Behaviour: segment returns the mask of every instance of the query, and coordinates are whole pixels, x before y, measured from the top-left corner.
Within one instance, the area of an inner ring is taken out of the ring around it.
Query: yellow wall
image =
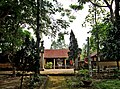
[[[99,62],[99,66],[117,66],[117,62],[115,61],[111,61],[113,62]],[[120,66],[120,61],[119,64]]]

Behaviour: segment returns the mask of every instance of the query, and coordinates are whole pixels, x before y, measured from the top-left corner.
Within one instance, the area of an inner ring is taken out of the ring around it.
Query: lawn
[[[83,86],[83,84],[80,78],[73,76],[68,76],[70,77],[66,77],[66,84],[69,88],[70,89],[120,89],[120,80],[118,79],[92,79],[93,82],[91,86],[87,87],[89,86]]]
[[[97,88],[95,89],[120,89],[120,80],[118,79],[109,79],[105,80],[101,80],[100,82],[97,82],[93,85]]]

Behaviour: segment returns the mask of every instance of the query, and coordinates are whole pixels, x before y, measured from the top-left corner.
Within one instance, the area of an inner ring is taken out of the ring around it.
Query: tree
[[[81,56],[81,58],[83,61],[86,56],[87,58],[87,44],[84,43],[82,49]]]
[[[51,45],[51,49],[64,49],[68,48],[68,46],[65,42],[64,36],[64,32],[63,34],[62,32],[58,34],[58,38],[56,42],[54,39]]]
[[[29,1],[31,0],[24,0],[26,1],[19,0],[11,1],[7,0],[4,0],[0,1],[0,9],[1,7],[0,14],[0,20],[1,28],[6,27],[4,26],[11,28],[13,27],[16,31],[18,29],[15,29],[21,26],[26,27],[28,27],[28,29],[32,28],[34,31],[35,33],[36,31],[36,23],[37,19],[36,21],[37,7],[37,2],[35,0]],[[70,26],[69,25],[70,22],[65,20],[65,19],[61,17],[59,18],[54,18],[54,15],[58,13],[59,13],[63,16],[67,16],[70,20],[74,19],[74,15],[73,17],[70,13],[72,11],[68,9],[64,9],[61,4],[56,1],[58,0],[54,0],[48,1],[50,0],[45,0],[42,2],[42,6],[40,13],[40,32],[45,34],[46,35],[55,36],[56,33],[63,28],[65,29]]]
[[[37,19],[36,21],[37,7],[37,2],[35,0],[29,1],[31,0],[14,0],[16,1],[10,0],[12,1],[6,0],[1,0],[0,3],[0,37],[0,43],[4,45],[2,42],[3,40],[9,42],[10,46],[9,44],[8,48],[9,46],[8,51],[10,49],[13,44],[16,49],[15,45],[16,46],[17,44],[15,43],[21,43],[22,40],[14,40],[17,38],[21,37],[21,29],[27,28],[28,29],[33,29],[36,34],[37,29],[36,31],[37,26],[36,28]],[[54,18],[54,14],[59,13],[64,17],[65,16],[66,16],[70,19],[69,20],[75,19],[74,16],[73,16],[69,13],[72,11],[68,9],[64,9],[61,4],[56,1],[58,0],[48,1],[50,0],[45,0],[41,3],[44,4],[40,10],[41,10],[40,20],[40,28],[41,28],[39,33],[42,34],[48,35],[52,37],[56,36],[56,33],[60,31],[60,30],[64,28],[65,30],[68,26],[69,28],[69,21],[67,21],[61,17],[59,18]],[[12,43],[10,42],[11,40],[12,42]],[[20,33],[20,37],[19,35]]]
[[[0,32],[1,36],[0,34],[0,41],[1,39],[0,46],[2,54],[7,55],[7,60],[8,58],[7,62],[10,62],[13,66],[12,60],[10,56],[13,56],[19,49],[20,51],[22,44],[23,46],[25,36],[28,35],[31,37],[31,36],[30,32],[27,31],[22,29],[21,27],[20,29],[15,32],[15,33],[11,30],[7,29],[9,30],[5,31],[6,29],[5,30],[1,29]]]
[[[99,44],[100,50],[102,47],[102,42],[107,39],[108,33],[111,26],[110,27],[110,22],[104,20],[103,22],[97,24],[97,29],[99,29],[98,32]],[[91,32],[90,43],[90,53],[91,53],[95,52],[97,48],[96,45],[96,25],[94,25],[92,29],[93,30],[89,32]]]
[[[104,19],[102,22],[97,24],[97,29],[99,29],[98,32],[99,41],[100,55],[102,52],[101,51],[103,47],[103,42],[109,38],[107,38],[108,36],[109,31],[111,28],[111,24],[108,20]],[[93,25],[93,27],[91,31],[90,32],[91,34],[89,42],[90,52],[90,54],[97,52],[96,39],[96,25]],[[87,57],[88,56],[84,54],[86,54],[86,52],[87,47],[85,46],[88,44],[84,44],[83,46],[82,57],[83,58]]]
[[[24,41],[22,39],[18,40],[19,39],[15,40],[14,39],[18,38],[22,35],[18,36],[19,34],[20,29],[24,29],[25,28],[29,29],[33,29],[34,33],[35,33],[36,37],[39,37],[39,34],[43,34],[48,35],[52,37],[54,37],[58,31],[59,32],[62,29],[67,29],[65,28],[69,27],[70,22],[69,20],[71,20],[75,19],[74,16],[71,15],[71,10],[67,9],[64,9],[61,4],[56,1],[58,0],[54,0],[48,1],[50,0],[44,0],[43,2],[39,3],[41,6],[41,8],[37,7],[37,3],[36,0],[1,0],[0,3],[0,35],[0,41],[2,45],[1,47],[3,48],[1,49],[5,49],[2,47],[3,45],[5,46],[7,45],[3,43],[3,40],[8,42],[7,43],[8,47],[5,47],[8,48],[4,50],[8,50],[7,51],[12,47],[13,50],[11,51],[10,52],[11,55],[15,54],[15,53],[20,50],[22,50],[18,48],[21,47],[21,43]],[[54,18],[54,15],[58,13],[62,15],[60,18]],[[39,12],[38,16],[41,19],[37,20],[37,10],[38,8],[40,9],[40,14]],[[41,23],[39,24],[41,29],[40,29],[38,33],[37,26],[37,21]],[[67,21],[61,17],[67,16],[70,19]],[[20,45],[19,45],[15,43],[20,43]],[[25,37],[26,36],[22,37],[25,38]],[[7,33],[5,34],[2,33]],[[18,47],[15,46],[17,45]],[[40,49],[35,49],[38,50]],[[15,50],[17,51],[13,51],[14,50]],[[10,39],[11,38],[13,39]],[[40,41],[40,38],[39,39]],[[39,42],[38,43],[39,45]]]
[[[81,51],[81,48],[78,48],[78,46],[77,39],[76,39],[74,34],[72,30],[71,29],[70,38],[69,50],[68,54],[69,58],[69,60],[71,60],[75,61],[75,69],[78,69],[78,58],[81,53],[82,49]]]
[[[108,36],[107,34],[107,39],[105,39],[102,43],[102,50],[101,48],[102,56],[103,56],[105,60],[115,60],[117,63],[118,71],[119,69],[119,59],[120,55],[119,57],[120,51],[120,37],[117,35],[120,35],[120,31],[112,25],[111,26],[109,29]]]
[[[102,45],[102,50],[105,50],[103,51],[102,51],[104,55],[104,57],[111,59],[115,59],[117,62],[118,70],[119,68],[119,62],[118,64],[119,58],[119,50],[120,52],[119,48],[120,44],[119,46],[119,39],[118,35],[120,35],[120,29],[119,31],[120,27],[120,19],[119,10],[120,6],[119,5],[120,1],[118,0],[102,0],[104,1],[100,0],[98,1],[94,0],[96,1],[90,0],[78,0],[80,6],[84,6],[82,5],[88,2],[90,2],[95,8],[96,11],[96,7],[100,8],[100,7],[104,8],[104,7],[108,9],[109,11],[108,15],[110,15],[110,18],[108,18],[109,16],[106,18],[111,20],[109,20],[110,22],[110,26],[111,30],[110,28],[106,37],[108,39],[105,39],[103,43],[105,45]],[[112,6],[115,5],[115,7]],[[98,39],[98,34],[97,37]],[[114,13],[115,11],[115,15]]]
[[[11,59],[14,64],[15,67],[19,70],[28,71],[32,71],[36,72],[35,69],[36,71],[35,64],[36,61],[35,60],[37,56],[36,53],[37,55],[36,47],[37,49],[36,43],[33,38],[30,38],[30,35],[26,35],[26,38],[25,36],[24,41],[22,45],[21,44],[21,49],[19,50],[14,54],[12,59]]]
[[[81,7],[79,6],[83,7],[83,5],[89,2],[94,6],[97,7],[101,8],[100,7],[104,8],[108,8],[110,13],[110,18],[111,22],[115,22],[114,21],[116,17],[116,14],[114,14],[114,11],[113,7],[114,3],[112,2],[115,2],[115,6],[119,1],[120,0],[98,0],[100,1],[94,0],[78,0],[79,5],[76,5],[76,7]],[[71,6],[72,8],[72,5]],[[115,9],[115,11],[116,11],[116,10]]]
[[[37,56],[37,49],[36,51],[37,48],[36,43],[32,37],[31,39],[29,34],[28,36],[28,33],[24,39],[24,41],[22,45],[20,50],[19,50],[13,55],[11,61],[12,59],[12,62],[13,66],[17,68],[17,70],[21,70],[22,72],[21,82],[20,89],[22,89],[22,86],[24,74],[25,71],[29,72],[27,71],[34,71],[36,75],[37,70],[36,66],[37,68],[37,60],[36,62]]]

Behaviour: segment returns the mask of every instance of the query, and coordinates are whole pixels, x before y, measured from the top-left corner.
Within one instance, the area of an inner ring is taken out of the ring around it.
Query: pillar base
[[[41,67],[40,71],[44,71],[43,67],[42,69]]]

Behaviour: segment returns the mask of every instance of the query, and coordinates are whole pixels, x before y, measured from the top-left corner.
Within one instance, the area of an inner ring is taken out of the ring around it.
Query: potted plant
[[[92,81],[89,75],[89,71],[86,69],[81,69],[83,70],[79,70],[80,75],[82,79],[83,80],[81,80],[84,86],[90,86],[92,83]]]

